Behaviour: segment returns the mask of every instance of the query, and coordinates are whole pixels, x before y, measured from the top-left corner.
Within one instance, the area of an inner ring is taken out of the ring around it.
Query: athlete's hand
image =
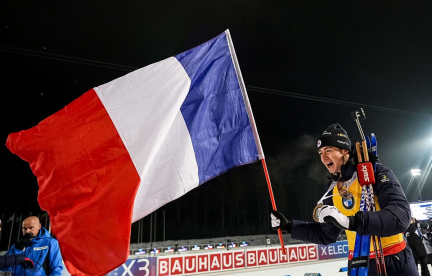
[[[319,222],[322,223],[332,223],[340,229],[343,230],[348,230],[355,231],[356,220],[355,216],[348,216],[348,217],[342,214],[336,207],[327,205],[325,205],[319,209]]]
[[[276,230],[280,228],[283,232],[286,232],[290,234],[292,229],[292,222],[286,219],[284,215],[281,213],[275,210],[272,210],[270,215],[271,217],[271,224],[273,229]]]

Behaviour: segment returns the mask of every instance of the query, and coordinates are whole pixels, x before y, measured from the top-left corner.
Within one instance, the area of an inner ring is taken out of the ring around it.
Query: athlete
[[[391,170],[379,163],[376,164],[374,195],[377,201],[376,212],[359,211],[360,206],[361,190],[357,177],[356,164],[356,156],[351,149],[351,142],[345,130],[338,124],[331,124],[322,134],[317,143],[317,148],[322,162],[331,175],[327,191],[318,203],[319,215],[315,216],[317,222],[294,221],[287,220],[280,212],[273,210],[271,214],[271,222],[274,229],[280,228],[285,232],[291,233],[291,238],[319,244],[328,244],[336,242],[341,230],[345,230],[349,245],[348,272],[351,272],[350,266],[353,253],[356,233],[362,235],[373,235],[381,238],[387,275],[398,275],[411,276],[418,275],[412,252],[405,242],[402,233],[409,227],[411,215],[409,203],[397,179]],[[375,253],[371,242],[369,269],[369,275],[378,275],[375,260]]]

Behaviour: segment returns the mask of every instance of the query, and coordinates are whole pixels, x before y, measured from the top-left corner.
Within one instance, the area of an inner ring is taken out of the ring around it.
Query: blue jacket
[[[58,241],[50,236],[47,230],[43,228],[41,228],[38,235],[30,242],[25,245],[26,246],[22,251],[18,249],[13,245],[6,255],[14,255],[23,254],[34,262],[34,268],[30,269],[25,269],[21,266],[15,266],[12,268],[2,269],[5,271],[12,271],[12,275],[35,276],[61,275],[63,268],[62,261]]]
[[[402,188],[393,172],[388,168],[378,162],[375,174],[376,183],[374,186],[374,192],[377,196],[379,205],[382,210],[375,212],[358,212],[357,218],[360,220],[357,227],[356,232],[361,235],[374,235],[380,237],[388,237],[399,233],[403,233],[409,226],[411,217],[410,207]],[[328,244],[336,242],[341,230],[331,223],[322,223],[298,221],[294,220],[292,230],[292,238],[309,242],[320,244]],[[344,179],[350,179],[356,169],[354,162],[348,162],[342,169]],[[333,201],[331,197],[324,200],[324,205],[333,205]]]

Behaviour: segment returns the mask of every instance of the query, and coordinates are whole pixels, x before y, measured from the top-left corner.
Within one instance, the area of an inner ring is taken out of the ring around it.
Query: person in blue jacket
[[[17,265],[21,265],[25,268],[33,268],[34,265],[32,261],[24,256],[24,254],[21,254],[17,255],[6,255],[0,256],[0,269],[7,267],[12,267]],[[2,229],[1,219],[0,222],[0,233]]]
[[[62,272],[63,268],[61,255],[58,242],[56,239],[52,238],[46,229],[42,227],[37,217],[32,216],[25,219],[22,224],[22,231],[23,237],[18,243],[14,244],[6,254],[7,255],[19,255],[24,254],[26,258],[33,260],[34,264],[34,268],[25,268],[21,266],[15,266],[2,269],[2,271],[12,271],[12,275],[39,276],[57,275],[60,276]]]
[[[411,217],[410,206],[400,184],[392,171],[375,160],[376,165],[375,178],[376,182],[373,186],[375,199],[377,199],[376,211],[372,212],[359,211],[361,198],[361,187],[358,181],[356,167],[357,163],[356,156],[351,148],[351,142],[345,130],[338,124],[331,124],[322,134],[317,143],[317,147],[322,163],[330,173],[328,189],[319,201],[313,215],[316,222],[309,222],[286,219],[280,212],[273,210],[271,214],[271,224],[274,229],[280,228],[285,232],[291,233],[291,238],[319,244],[330,244],[336,242],[341,230],[346,230],[349,248],[348,267],[351,267],[356,234],[365,235],[373,235],[381,238],[387,275],[401,275],[405,276],[418,275],[412,252],[406,244],[402,234],[409,226]],[[375,259],[375,253],[371,242],[369,269],[369,276],[378,275]],[[349,274],[352,269],[348,269]]]

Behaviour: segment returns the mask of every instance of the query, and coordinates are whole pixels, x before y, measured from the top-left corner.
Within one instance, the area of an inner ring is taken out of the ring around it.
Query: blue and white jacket
[[[54,276],[56,275],[61,276],[63,268],[59,245],[57,240],[51,237],[47,230],[42,227],[39,232],[39,234],[28,243],[25,244],[25,248],[22,251],[17,249],[14,244],[6,254],[7,255],[14,255],[23,254],[34,262],[34,268],[25,269],[21,266],[10,267],[2,270],[5,271],[12,271],[12,275],[33,276],[47,276],[49,275]]]

